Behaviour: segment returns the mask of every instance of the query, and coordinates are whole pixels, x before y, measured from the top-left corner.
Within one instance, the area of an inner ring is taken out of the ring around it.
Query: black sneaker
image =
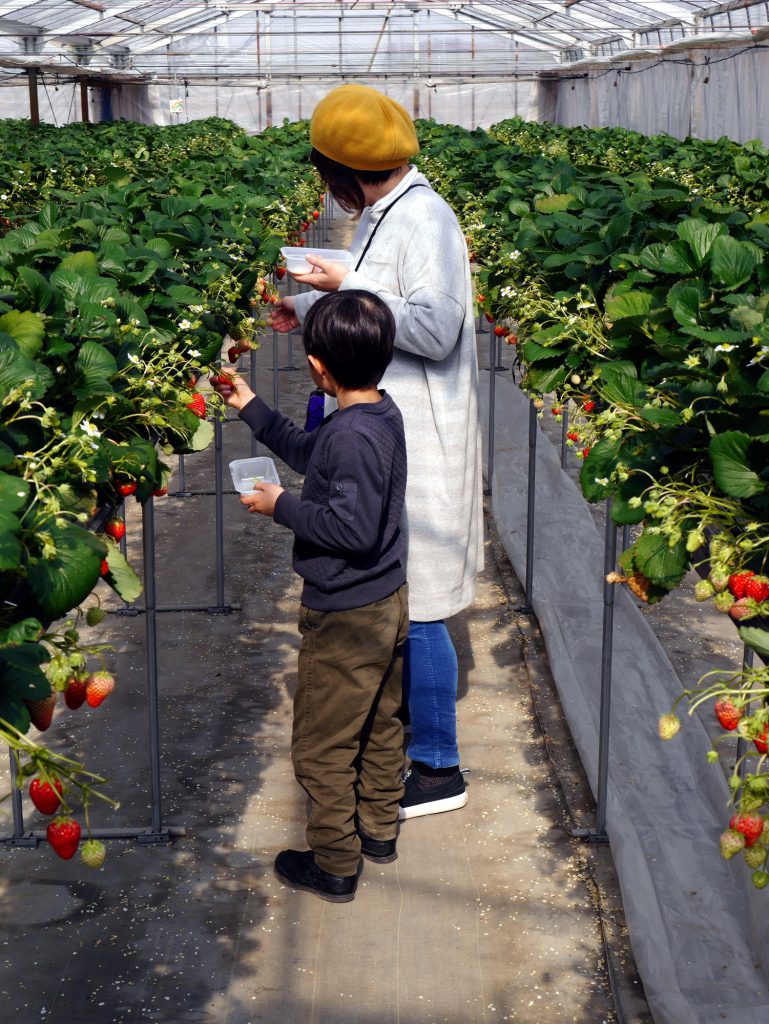
[[[308,891],[322,899],[337,903],[353,901],[357,884],[357,875],[347,876],[338,876],[324,871],[316,865],[312,850],[298,851],[289,849],[279,852],[274,863],[277,876],[285,884],[293,888]]]
[[[371,861],[382,864],[394,862],[397,858],[396,845],[396,838],[385,840],[378,840],[368,836],[359,825],[357,830],[361,843],[361,851],[364,856]]]
[[[404,777],[405,793],[400,803],[399,819],[403,820],[414,817],[458,809],[466,805],[468,798],[463,775],[458,767],[451,774],[437,776],[422,774],[413,763]]]

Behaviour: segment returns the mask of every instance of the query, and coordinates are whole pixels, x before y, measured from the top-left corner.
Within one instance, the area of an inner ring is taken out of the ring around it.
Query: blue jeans
[[[456,731],[456,704],[458,680],[458,660],[444,620],[424,622],[410,621],[403,666],[404,697],[408,707],[412,729],[412,736],[407,753],[410,758],[434,768],[448,768],[459,764],[459,754]]]

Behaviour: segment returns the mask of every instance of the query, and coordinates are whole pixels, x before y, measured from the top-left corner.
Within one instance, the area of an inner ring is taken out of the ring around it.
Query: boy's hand
[[[269,325],[279,333],[286,333],[299,327],[299,320],[295,313],[294,296],[284,296],[280,302],[270,311],[269,318]]]
[[[291,273],[292,278],[300,283],[309,285],[313,288],[322,291],[336,291],[351,269],[346,264],[324,259],[308,254],[305,260],[315,268],[310,273],[304,274]]]
[[[262,482],[254,484],[254,493],[241,496],[240,502],[246,506],[249,512],[258,512],[264,515],[272,517],[278,497],[283,493],[284,489],[279,485],[267,482]]]
[[[215,390],[222,398],[227,405],[239,411],[255,396],[252,390],[238,374],[228,372],[224,374],[212,375],[209,379]]]

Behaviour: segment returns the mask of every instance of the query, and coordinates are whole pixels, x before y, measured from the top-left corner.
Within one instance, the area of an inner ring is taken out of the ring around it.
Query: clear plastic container
[[[268,482],[280,484],[279,477],[273,459],[265,456],[231,461],[229,466],[234,486],[241,494],[253,493],[255,482]]]
[[[288,272],[295,274],[304,274],[309,273],[316,269],[306,261],[306,256],[311,255],[323,259],[341,263],[351,268],[353,264],[353,255],[348,251],[331,249],[296,247],[283,247],[280,251],[285,261]]]

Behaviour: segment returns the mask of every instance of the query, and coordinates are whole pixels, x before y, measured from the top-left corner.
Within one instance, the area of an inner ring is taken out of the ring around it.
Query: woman
[[[311,119],[312,160],[335,200],[347,211],[361,216],[352,245],[354,269],[308,256],[315,272],[294,277],[315,290],[283,299],[273,312],[272,325],[281,333],[300,326],[310,306],[326,291],[355,288],[374,292],[388,304],[396,319],[395,355],[382,383],[403,414],[408,456],[406,507],[410,630],[404,667],[404,688],[413,732],[407,753],[411,760],[400,812],[401,819],[459,808],[467,802],[456,734],[457,657],[444,621],[474,601],[477,574],[483,564],[480,436],[477,413],[478,378],[470,269],[464,237],[453,211],[408,160],[420,150],[412,120],[402,106],[370,87],[344,84],[320,101]]]

